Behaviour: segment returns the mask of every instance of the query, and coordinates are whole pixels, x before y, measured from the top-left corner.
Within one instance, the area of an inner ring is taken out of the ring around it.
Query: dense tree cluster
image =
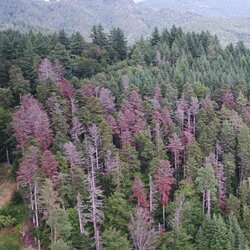
[[[222,48],[216,38],[207,33],[183,33],[181,29],[175,27],[160,34],[156,28],[148,40],[142,39],[128,49],[122,30],[115,28],[108,36],[100,25],[92,28],[91,34],[92,42],[88,44],[79,33],[69,36],[63,31],[48,36],[37,33],[22,34],[12,31],[0,33],[0,96],[0,116],[2,161],[13,164],[20,193],[28,211],[22,240],[25,247],[49,249],[125,249],[212,249],[248,249],[250,230],[250,105],[249,101],[250,51],[241,43]],[[29,235],[29,241],[24,240]]]

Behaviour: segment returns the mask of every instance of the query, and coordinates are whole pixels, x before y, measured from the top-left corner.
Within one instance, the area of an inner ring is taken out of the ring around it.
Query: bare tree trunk
[[[34,226],[36,224],[35,220],[34,209],[34,203],[33,199],[32,186],[30,182],[29,185],[29,189],[30,195],[30,199],[32,214],[32,222]]]
[[[97,213],[97,209],[95,201],[94,193],[92,192],[91,192],[92,210],[92,215],[93,213],[92,219],[93,217],[94,236],[96,246],[96,250],[100,250],[102,249],[100,239],[100,234],[98,226],[97,218],[96,217]],[[96,185],[95,182],[94,161],[94,160],[92,156],[91,157],[91,185],[93,189]],[[98,162],[97,158],[96,160],[96,164]]]
[[[177,152],[175,152],[174,155],[175,168],[176,174],[177,186],[178,188],[179,182],[179,167],[177,163]]]
[[[188,111],[188,130],[191,126],[191,113],[189,108]]]
[[[38,204],[37,189],[37,183],[35,183],[34,186],[34,196],[35,208],[35,212],[36,226],[38,229],[39,225],[39,221],[38,208]]]
[[[10,165],[9,152],[7,146],[6,148],[6,156],[7,164]]]
[[[183,177],[185,180],[186,176],[186,167],[184,163],[183,168]],[[184,154],[184,162],[185,160],[185,152]]]
[[[207,190],[207,211],[209,218],[211,215],[211,194],[210,190]]]
[[[96,168],[99,169],[99,158],[98,151],[98,147],[99,146],[95,145],[95,149],[96,159]]]
[[[78,217],[79,221],[80,233],[82,235],[84,234],[84,230],[82,221],[83,221],[81,210],[81,203],[80,194],[78,194],[77,197],[77,203]]]
[[[162,208],[163,218],[163,228],[165,231],[165,219],[166,221],[165,216],[165,207],[163,204]]]
[[[150,174],[149,176],[149,181],[150,193],[149,197],[150,203],[150,212],[152,212],[153,208],[153,191],[152,182],[152,178]]]
[[[57,238],[57,231],[55,227],[54,229],[54,242],[56,242]]]
[[[194,114],[193,119],[193,133],[195,137],[196,131],[196,117]]]
[[[41,250],[41,246],[40,239],[38,239],[38,250]]]

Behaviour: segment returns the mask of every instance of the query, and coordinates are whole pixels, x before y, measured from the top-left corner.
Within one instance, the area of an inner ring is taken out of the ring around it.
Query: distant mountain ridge
[[[22,31],[28,31],[31,29],[37,31],[49,32],[63,29],[67,32],[74,32],[79,31],[87,38],[89,38],[89,31],[93,25],[101,23],[107,31],[114,27],[121,27],[124,31],[130,43],[140,39],[141,36],[149,36],[156,25],[159,29],[170,28],[174,25],[182,27],[186,31],[194,31],[199,32],[203,30],[208,30],[213,34],[217,34],[224,45],[230,42],[235,43],[242,39],[250,48],[250,19],[246,18],[227,18],[203,16],[189,12],[176,11],[167,9],[160,8],[156,10],[152,5],[148,5],[144,2],[135,4],[133,0],[59,0],[52,0],[48,1],[42,0],[1,0],[0,17],[0,30],[5,30],[10,28]],[[145,0],[157,3],[158,0]],[[184,0],[177,0],[181,3]],[[193,2],[200,2],[196,1],[187,0]],[[175,0],[168,1],[176,2]]]
[[[238,17],[250,17],[250,0],[145,0],[141,3],[145,6],[156,8],[165,8],[177,11],[188,11],[196,14],[200,14],[206,16],[215,16]]]

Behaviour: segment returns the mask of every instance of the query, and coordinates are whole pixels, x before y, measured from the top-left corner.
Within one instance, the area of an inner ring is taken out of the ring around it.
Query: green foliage
[[[70,235],[70,240],[72,243],[72,247],[76,249],[87,250],[92,249],[92,240],[87,233],[83,235],[80,234],[79,220],[77,212],[75,208],[71,208],[67,210],[67,211],[69,218],[70,223],[72,227],[71,236]]]
[[[245,176],[249,176],[250,170],[249,166],[250,158],[250,128],[245,125],[244,125],[240,128],[240,132],[238,138],[238,157],[239,155],[241,162],[240,177],[241,181]]]
[[[247,245],[247,241],[246,240],[243,232],[236,218],[233,214],[230,214],[229,219],[229,230],[231,234],[231,244],[234,250],[235,249],[242,250],[246,250],[248,249]]]
[[[51,245],[51,250],[72,250],[72,249],[67,243],[62,240],[59,240],[55,242]]]
[[[179,229],[181,230],[174,230],[170,232],[167,233],[164,240],[165,243],[161,247],[161,249],[169,249],[178,250],[194,250],[197,248],[190,242],[192,238],[192,237],[188,235],[184,229]],[[165,248],[168,247],[170,247],[169,248]]]
[[[9,75],[10,79],[10,85],[13,92],[13,94],[15,97],[15,99],[18,99],[18,97],[28,93],[30,92],[30,82],[24,79],[22,71],[20,67],[13,65],[12,65],[10,69]]]
[[[9,111],[4,109],[5,108],[0,107],[0,139],[1,137],[0,146],[0,161],[7,161],[6,154],[6,148],[9,148],[10,146],[11,141],[12,141],[10,124],[11,120],[11,115]]]
[[[110,31],[109,42],[109,49],[108,47],[109,53],[109,57],[111,61],[111,62],[115,62],[118,60],[125,60],[127,56],[127,42],[123,32],[120,28],[114,28]]]
[[[12,227],[17,225],[21,223],[26,217],[26,215],[27,211],[23,204],[6,203],[1,209],[0,207],[0,226],[1,228],[8,227]]]
[[[155,28],[151,36],[151,37],[150,41],[152,46],[156,46],[160,40],[160,36],[159,31],[157,27],[155,27]]]
[[[55,208],[57,209],[53,209],[52,212],[51,217],[48,218],[47,223],[51,228],[51,230],[53,234],[53,240],[58,241],[56,240],[64,239],[64,240],[69,238],[71,234],[72,227],[69,221],[68,215],[66,211],[65,210],[60,208]]]
[[[232,245],[231,244],[230,237],[231,235],[227,226],[223,219],[220,215],[216,216],[217,215],[213,215],[212,220],[208,217],[205,218],[199,231],[197,235],[197,249],[199,250],[206,249],[210,250],[215,249],[222,249],[220,250],[227,249],[234,249]]]
[[[216,140],[218,136],[218,131],[220,123],[220,121],[217,117],[216,114],[213,109],[206,110],[204,109],[200,111],[198,118],[197,126],[198,140],[201,149],[204,154],[204,155],[208,155],[213,151],[213,147],[215,144]]]
[[[124,198],[122,194],[118,192],[116,192],[108,198],[105,203],[104,211],[105,215],[105,228],[108,230],[113,227],[117,230],[122,231],[120,232],[126,233],[128,229],[127,230],[127,225],[129,220],[131,216],[131,206],[128,201],[128,200]]]
[[[0,238],[0,249],[7,250],[19,250],[21,249],[21,245],[19,239],[19,234],[17,233],[15,233],[7,231],[5,233],[1,233]]]
[[[81,57],[75,57],[77,58],[73,61],[71,66],[73,75],[79,78],[89,78],[93,76],[102,71],[103,71],[103,69],[102,65],[95,60],[96,59]]]
[[[38,100],[44,103],[51,95],[54,92],[58,92],[58,90],[57,86],[53,82],[49,80],[49,81],[42,82],[41,84],[37,84],[36,88],[37,96]]]
[[[201,167],[198,171],[196,181],[197,185],[197,189],[200,193],[201,192],[205,190],[210,190],[212,200],[216,198],[216,183],[215,174],[213,168],[211,164],[209,164],[205,167]]]
[[[185,170],[184,168],[185,173],[185,177],[190,178],[194,181],[197,176],[197,173],[198,169],[202,167],[203,159],[201,150],[198,143],[194,143],[196,144],[191,144],[187,149],[186,155]]]
[[[144,173],[149,173],[149,168],[151,164],[152,166],[152,162],[154,158],[155,156],[156,158],[156,148],[151,139],[148,133],[144,132],[140,132],[135,135],[135,141],[138,153],[138,157],[141,163],[141,171]]]
[[[118,250],[116,249],[125,250],[130,250],[131,248],[130,243],[126,237],[125,237],[121,231],[117,231],[116,229],[111,228],[106,230],[105,230],[103,234],[103,245],[104,245],[103,249],[106,250]]]
[[[243,220],[242,227],[243,229],[248,242],[250,242],[250,209],[248,207],[244,206],[243,209]]]
[[[6,227],[11,227],[17,224],[17,223],[16,219],[11,217],[12,216],[8,216],[0,215],[0,228],[2,229]]]

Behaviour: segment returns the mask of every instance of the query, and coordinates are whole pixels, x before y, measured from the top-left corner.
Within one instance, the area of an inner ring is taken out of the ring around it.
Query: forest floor
[[[0,250],[18,250],[22,249],[21,238],[20,230],[23,228],[23,222],[22,213],[24,213],[23,206],[22,204],[17,204],[13,203],[12,199],[14,194],[16,190],[16,185],[15,181],[13,177],[12,166],[6,165],[0,165],[0,212],[2,208],[5,216],[6,210],[10,212],[10,216],[15,218],[17,221],[17,225],[11,227],[1,228],[0,224]],[[1,211],[0,214],[1,217]]]
[[[0,208],[5,204],[11,200],[13,194],[16,189],[16,185],[14,181],[11,179],[10,175],[10,171],[11,167],[9,166],[0,166]]]
[[[5,181],[0,183],[0,208],[5,204],[11,200],[12,195],[16,188],[16,184],[12,182],[7,181],[7,182]]]

